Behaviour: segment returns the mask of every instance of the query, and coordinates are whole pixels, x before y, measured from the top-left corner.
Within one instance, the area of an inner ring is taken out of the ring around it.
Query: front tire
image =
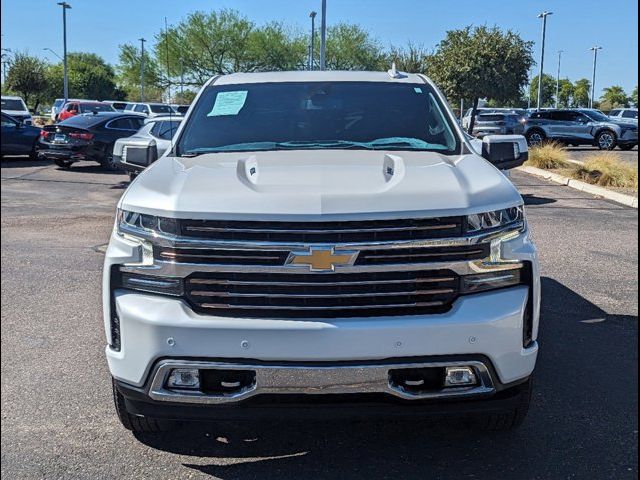
[[[523,422],[529,410],[532,393],[532,380],[530,377],[526,382],[519,387],[521,390],[518,404],[510,409],[500,412],[490,413],[473,420],[473,427],[485,431],[506,431],[514,429],[520,426]]]
[[[99,163],[106,169],[110,171],[116,171],[120,170],[120,166],[118,162],[113,155],[113,145],[108,147],[105,153],[105,157]]]
[[[537,129],[532,129],[527,132],[525,136],[528,144],[530,147],[535,146],[539,146],[543,144],[546,140],[546,135],[543,130]]]
[[[116,412],[120,421],[125,428],[135,433],[158,433],[173,430],[178,425],[174,422],[147,417],[133,415],[128,412],[126,408],[126,404],[123,396],[117,389],[115,381],[112,378],[113,399]]]
[[[139,172],[130,172],[128,173],[129,177],[131,183],[132,182],[136,179],[139,174]]]
[[[616,147],[617,143],[617,136],[613,131],[609,130],[600,131],[596,137],[596,144],[600,150],[604,150],[611,151]]]
[[[54,163],[61,168],[65,169],[69,169],[71,166],[73,162],[69,161],[71,160],[56,159],[55,158]]]

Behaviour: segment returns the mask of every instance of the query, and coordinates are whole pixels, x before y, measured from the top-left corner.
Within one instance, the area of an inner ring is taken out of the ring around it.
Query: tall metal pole
[[[309,66],[309,70],[314,70],[315,44],[315,18],[318,12],[312,11],[309,15],[311,19],[311,36],[310,45]]]
[[[559,86],[560,76],[561,60],[561,56],[563,52],[564,51],[560,50],[558,52],[558,67],[557,71],[556,88],[556,94],[555,109],[559,108]]]
[[[143,38],[138,39],[141,43],[141,63],[140,76],[141,98],[141,102],[144,102],[145,98],[144,83],[144,70],[145,62],[144,43],[147,41]]]
[[[321,21],[321,36],[320,59],[320,70],[325,70],[326,62],[326,0],[322,0]]]
[[[64,2],[58,2],[57,4],[62,7],[63,11],[63,72],[63,93],[65,104],[67,101],[69,96],[68,87],[68,75],[67,52],[67,44],[66,21],[66,10],[72,8],[68,3],[63,1]]]
[[[540,110],[541,106],[542,94],[543,74],[544,70],[544,53],[545,49],[546,29],[546,20],[547,16],[554,13],[545,11],[538,15],[538,18],[543,18],[542,27],[542,42],[541,47],[540,68],[540,72],[538,78],[538,85],[537,106],[537,110]]]
[[[595,46],[589,49],[594,52],[593,68],[592,81],[592,90],[589,104],[589,108],[593,108],[595,93],[596,69],[597,63],[597,56],[598,50],[602,49],[603,48],[599,46]]]

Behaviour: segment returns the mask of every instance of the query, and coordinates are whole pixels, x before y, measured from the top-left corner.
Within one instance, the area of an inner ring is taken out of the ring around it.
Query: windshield
[[[6,99],[2,98],[1,101],[1,110],[20,111],[28,111],[25,105],[21,99]]]
[[[610,118],[608,117],[603,113],[599,111],[595,110],[589,110],[581,112],[590,118],[595,121],[602,122],[609,122]]]
[[[156,113],[173,113],[173,109],[168,105],[157,105],[151,104],[150,106],[151,112]]]
[[[384,82],[281,82],[277,83],[244,84],[207,87],[197,103],[179,139],[178,150],[182,155],[215,152],[299,149],[354,149],[436,151],[450,154],[458,152],[458,140],[431,88],[425,84],[407,84]]]

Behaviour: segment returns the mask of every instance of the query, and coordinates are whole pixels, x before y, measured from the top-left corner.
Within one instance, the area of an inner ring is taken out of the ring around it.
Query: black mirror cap
[[[524,136],[520,135],[488,135],[483,138],[482,147],[482,157],[497,167],[502,170],[509,170],[523,165],[528,159],[528,151],[527,142]]]

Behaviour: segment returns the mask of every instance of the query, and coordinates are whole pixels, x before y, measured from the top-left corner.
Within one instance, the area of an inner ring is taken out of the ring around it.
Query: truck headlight
[[[117,229],[119,234],[145,237],[163,235],[177,235],[179,228],[178,220],[171,218],[161,217],[124,210],[118,210],[117,215]]]
[[[467,215],[467,232],[472,233],[503,229],[512,226],[523,226],[525,220],[524,207],[521,205],[504,209],[482,213]]]

